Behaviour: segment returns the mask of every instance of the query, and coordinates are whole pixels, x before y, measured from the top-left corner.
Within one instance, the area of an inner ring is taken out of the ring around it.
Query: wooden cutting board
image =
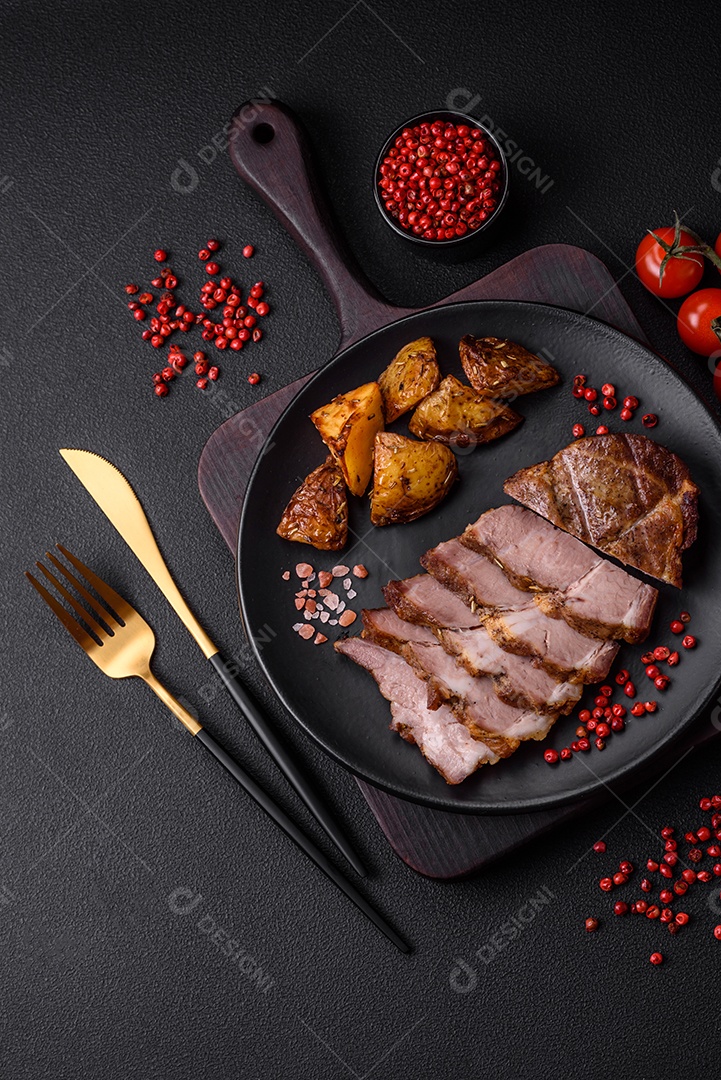
[[[416,871],[433,878],[452,879],[471,873],[543,832],[574,817],[598,803],[598,799],[553,810],[524,815],[476,816],[442,812],[404,801],[360,781],[356,780],[390,845],[399,857]],[[591,313],[644,342],[645,336],[605,265],[586,250],[564,245],[550,245],[531,250],[443,301],[475,299],[520,299],[544,302]],[[268,432],[284,408],[310,376],[304,377],[231,417],[209,439],[200,458],[198,473],[200,492],[211,515],[234,556],[243,495],[253,465]],[[709,722],[695,728],[684,748],[719,734]],[[397,309],[390,308],[387,322],[396,317]]]

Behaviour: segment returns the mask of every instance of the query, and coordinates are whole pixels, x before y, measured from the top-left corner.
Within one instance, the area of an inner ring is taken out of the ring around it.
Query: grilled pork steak
[[[698,515],[698,490],[682,460],[664,447],[643,435],[610,434],[579,439],[547,461],[519,471],[505,482],[504,491],[563,530],[651,576],[681,588],[682,582],[682,554],[696,539]]]
[[[431,712],[426,706],[427,688],[403,658],[361,638],[349,638],[335,643],[335,649],[369,671],[377,682],[381,693],[391,704],[391,729],[398,732],[406,741],[416,744],[426,759],[443,777],[448,784],[458,784],[486,763],[495,764],[499,759],[487,745],[471,736],[468,730],[445,705]]]
[[[593,683],[605,679],[618,650],[617,644],[591,639],[562,620],[549,617],[528,593],[514,587],[497,564],[484,556],[472,551],[456,539],[439,544],[422,557],[421,562],[435,579],[454,592],[473,609],[494,641],[507,651],[532,658],[554,677],[572,682]],[[415,621],[438,626],[445,606],[440,598],[436,607],[431,595],[429,607],[418,607],[415,598],[421,590],[417,588],[403,594],[403,610],[396,609],[406,619],[415,606]],[[390,604],[395,607],[395,596],[400,590],[385,594]],[[463,629],[459,620],[454,620],[449,629]]]
[[[438,629],[434,632],[424,627],[401,620],[391,609],[363,610],[363,638],[399,653],[408,642],[420,645],[441,645],[472,677],[490,677],[495,693],[501,700],[516,707],[557,716],[571,711],[581,694],[581,687],[576,684],[559,682],[527,658],[517,656],[502,649],[481,625],[469,630]]]
[[[586,634],[605,640],[620,638],[630,643],[643,642],[649,632],[658,594],[656,589],[643,583],[603,558],[578,540],[557,528],[548,521],[520,507],[507,505],[488,511],[466,529],[461,538],[464,545],[494,561],[503,571],[509,582],[519,589],[532,592],[539,607],[553,618],[562,618],[572,627]]]

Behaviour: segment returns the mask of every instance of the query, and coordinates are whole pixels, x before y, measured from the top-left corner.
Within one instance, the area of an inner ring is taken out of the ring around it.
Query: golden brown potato
[[[412,521],[430,511],[441,502],[451,489],[458,472],[455,456],[449,448],[438,443],[420,442],[398,434],[383,432],[376,435],[374,453],[374,480],[371,495],[371,522],[378,526]]]
[[[438,386],[440,379],[440,373],[436,358],[436,353],[433,341],[428,337],[423,337],[404,346],[379,377],[378,381],[383,398],[385,418],[387,425],[414,407]]]
[[[276,532],[285,539],[309,544],[321,550],[341,550],[346,543],[348,530],[348,507],[345,481],[340,466],[330,455],[324,463],[309,474],[293,495],[286,507]]]
[[[502,403],[481,396],[450,374],[441,383],[439,388],[431,394],[419,405],[409,423],[410,432],[420,439],[432,440],[454,446],[465,447],[474,444],[490,442],[513,430],[524,418]]]
[[[375,436],[384,426],[382,395],[378,383],[371,382],[338,396],[331,402],[312,413],[311,419],[334,457],[339,463],[349,489],[355,495],[362,495],[368,486],[373,466],[373,447]]]
[[[560,375],[551,365],[520,345],[509,340],[492,337],[481,338],[465,335],[459,343],[461,364],[473,388],[483,397],[513,397],[551,387],[560,381]]]

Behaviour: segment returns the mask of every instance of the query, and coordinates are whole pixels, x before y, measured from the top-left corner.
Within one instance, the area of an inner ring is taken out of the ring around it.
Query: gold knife
[[[266,749],[319,823],[360,876],[365,876],[365,869],[345,837],[307,780],[300,771],[234,672],[234,667],[226,662],[185,601],[173,579],[160,551],[143,508],[133,488],[117,467],[99,455],[85,450],[61,449],[60,454],[154,580],[194,639]]]

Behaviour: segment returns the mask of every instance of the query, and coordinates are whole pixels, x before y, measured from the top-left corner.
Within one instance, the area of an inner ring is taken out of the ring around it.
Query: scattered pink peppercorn
[[[154,390],[155,394],[159,397],[167,396],[169,392],[168,386],[163,382],[162,382],[155,385]]]
[[[559,753],[554,749],[550,748],[543,752],[545,753],[543,755],[545,761],[550,764],[556,764],[559,760]]]
[[[257,373],[251,373],[247,380],[249,384],[253,385],[257,385],[260,381],[260,375]]]
[[[242,253],[245,258],[251,258],[254,254],[255,249],[254,249],[253,245],[249,244],[244,247]]]
[[[653,952],[650,957],[650,963],[656,966],[660,965],[663,961],[663,955],[659,952]]]
[[[168,257],[167,252],[163,249],[157,249],[154,253],[153,258],[158,262],[165,262]]]
[[[585,930],[590,933],[598,930],[599,922],[596,918],[590,917],[585,920]]]
[[[593,851],[600,854],[605,853],[607,848],[605,841],[599,840],[593,844]]]
[[[679,620],[673,620],[670,624],[670,628],[671,632],[675,634],[679,634],[683,632],[684,628],[684,624]]]
[[[686,635],[682,640],[682,646],[686,649],[692,649],[696,647],[697,642],[696,638],[692,635]]]

